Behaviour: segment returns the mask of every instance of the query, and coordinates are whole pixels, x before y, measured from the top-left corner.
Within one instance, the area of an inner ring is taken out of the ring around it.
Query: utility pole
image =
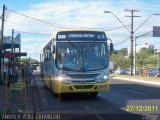
[[[157,50],[157,68],[159,68],[160,67],[159,64],[159,54],[160,50]]]
[[[14,50],[15,45],[14,40],[14,29],[12,29],[12,39],[11,50],[11,54],[14,56],[15,53]],[[12,72],[14,72],[16,71],[12,71],[16,69],[13,68],[15,67],[14,64],[14,58],[13,56],[11,59],[11,63],[12,67],[11,65]],[[12,78],[13,80],[14,81],[15,76]]]
[[[133,9],[131,10],[127,9],[124,11],[127,11],[131,13],[131,16],[124,16],[127,17],[131,17],[131,30],[130,34],[132,35],[130,35],[131,41],[131,53],[130,57],[131,61],[131,77],[133,74],[133,57],[134,59],[133,52],[133,44],[134,38],[133,40],[134,36],[134,26],[133,28],[134,24],[134,20],[133,22],[134,17],[141,17],[139,16],[135,16],[134,13],[135,12],[139,12],[139,10],[135,10]]]
[[[134,57],[133,56],[133,43],[134,39],[133,41],[134,35],[134,33],[145,23],[154,15],[158,15],[156,16],[160,15],[160,13],[156,13],[152,14],[142,23],[134,30],[133,25],[134,27],[133,22],[134,17],[141,17],[139,16],[135,16],[134,13],[135,12],[139,12],[139,10],[135,10],[133,9],[129,10],[127,9],[124,11],[127,11],[131,13],[131,16],[125,16],[127,17],[131,17],[131,30],[129,30],[127,26],[112,12],[110,11],[104,11],[104,13],[110,13],[123,25],[130,34],[131,42],[131,53],[130,57],[131,61],[131,77],[133,74],[133,58],[136,58]],[[134,67],[134,68],[136,72],[136,67]],[[136,48],[136,44],[135,42],[135,46]],[[135,64],[134,66],[136,66]]]
[[[0,54],[2,58],[0,61],[0,84],[2,84],[3,80],[3,76],[4,68],[3,70],[4,65],[3,67],[3,61],[4,59],[2,53],[3,55],[3,37],[4,27],[5,13],[5,5],[3,5],[3,9],[1,18],[2,20],[1,30],[1,34],[0,39],[1,37],[0,42]]]
[[[11,50],[12,55],[14,51],[14,29],[12,29],[12,41]]]

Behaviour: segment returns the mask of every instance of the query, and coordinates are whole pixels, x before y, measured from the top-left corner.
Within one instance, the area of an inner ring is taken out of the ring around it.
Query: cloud
[[[13,28],[19,31],[25,31],[39,33],[48,33],[50,34],[60,29],[65,29],[65,27],[85,28],[89,27],[94,28],[111,29],[122,25],[112,14],[104,14],[104,11],[107,10],[112,11],[123,23],[127,25],[131,23],[131,18],[125,17],[123,16],[128,15],[132,15],[128,12],[123,11],[128,8],[131,9],[140,9],[140,12],[135,13],[135,15],[139,15],[142,17],[134,18],[134,28],[136,28],[145,21],[147,17],[156,12],[160,11],[160,7],[159,9],[160,2],[150,2],[135,0],[120,0],[116,1],[112,0],[75,0],[71,2],[70,0],[57,0],[51,1],[53,0],[48,0],[48,1],[41,3],[34,4],[30,6],[26,9],[19,11],[19,12],[35,18],[44,20],[56,24],[54,25],[47,25],[30,19],[23,16],[18,15],[11,12],[9,13],[5,23],[5,35],[11,35],[11,29]],[[23,42],[22,43],[23,49],[27,51],[32,57],[38,58],[39,54],[36,54],[41,51],[39,50],[43,45],[49,38],[48,36],[39,36],[23,34],[22,38]],[[129,37],[130,33],[123,28],[112,31],[106,31],[107,36],[113,39],[114,43],[116,43]],[[134,34],[139,34],[145,31],[147,32],[152,30],[152,25],[159,26],[160,17],[153,16]],[[119,48],[125,46],[126,43],[122,44]],[[60,25],[62,27],[56,27]],[[127,45],[130,45],[129,41]]]

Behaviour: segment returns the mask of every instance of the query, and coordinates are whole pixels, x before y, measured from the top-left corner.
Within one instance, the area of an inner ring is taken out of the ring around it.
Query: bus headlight
[[[58,75],[57,80],[61,82],[64,80],[65,80],[65,78],[61,76],[59,76]]]
[[[107,75],[106,75],[103,76],[96,80],[97,83],[105,82],[110,79],[109,78]]]
[[[69,84],[70,82],[71,84],[71,80],[68,78],[62,76],[58,76],[57,79],[59,81],[63,83]]]

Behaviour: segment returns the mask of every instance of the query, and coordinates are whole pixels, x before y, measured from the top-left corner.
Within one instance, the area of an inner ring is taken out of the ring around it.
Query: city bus
[[[113,49],[113,45],[110,41],[110,45],[107,44],[109,40],[106,36],[105,32],[103,31],[81,30],[69,30],[65,31],[59,31],[55,34],[53,34],[49,41],[42,49],[41,52],[40,56],[41,68],[41,78],[44,82],[44,86],[52,90],[55,96],[57,96],[63,93],[88,93],[92,96],[97,96],[98,92],[103,91],[109,91],[109,83],[110,85],[109,76],[109,51]]]

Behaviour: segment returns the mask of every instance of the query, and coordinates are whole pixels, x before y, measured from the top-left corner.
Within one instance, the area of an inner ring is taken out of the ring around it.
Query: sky
[[[28,56],[39,61],[40,51],[44,45],[49,39],[51,35],[58,30],[75,28],[80,29],[85,29],[87,28],[92,29],[105,30],[106,34],[108,38],[112,39],[114,46],[116,50],[123,48],[126,48],[130,46],[130,40],[127,40],[130,36],[130,32],[126,30],[123,26],[117,19],[121,20],[123,24],[127,25],[128,29],[131,29],[131,18],[125,16],[129,16],[132,14],[124,9],[132,10],[131,9],[139,10],[139,12],[135,12],[134,15],[139,16],[134,18],[134,30],[146,20],[150,16],[151,16],[134,34],[134,36],[138,36],[153,30],[153,26],[160,26],[160,16],[151,15],[156,13],[160,13],[160,0],[0,0],[0,16],[2,13],[2,7],[4,3],[7,6],[4,29],[4,36],[11,36],[12,29],[16,30],[14,36],[19,33],[21,34],[22,51],[27,52]],[[141,45],[146,43],[155,45],[155,48],[160,48],[160,38],[156,37],[152,37],[152,33],[142,37],[137,38],[137,44]],[[13,11],[38,19],[51,23],[50,25],[43,23],[37,21],[23,16],[19,14],[14,13]],[[108,13],[104,13],[104,11],[109,11],[114,14]],[[127,41],[120,43],[118,42],[125,40]]]

